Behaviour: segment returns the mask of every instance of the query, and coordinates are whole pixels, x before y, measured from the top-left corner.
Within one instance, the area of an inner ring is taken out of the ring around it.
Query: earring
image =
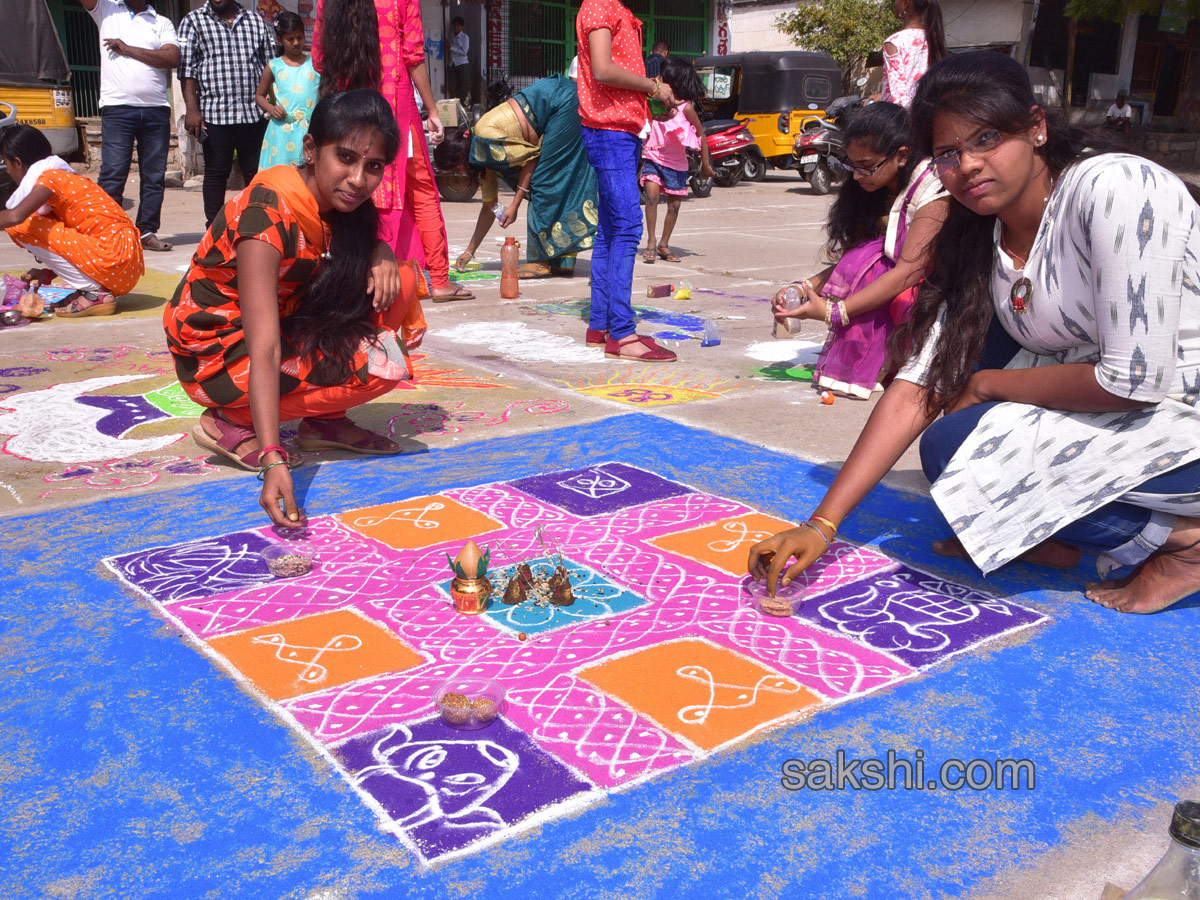
[[[1036,140],[1037,145],[1041,145],[1044,143],[1045,139],[1044,135],[1039,135]]]

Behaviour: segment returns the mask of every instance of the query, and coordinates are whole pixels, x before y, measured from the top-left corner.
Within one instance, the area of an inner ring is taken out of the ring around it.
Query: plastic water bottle
[[[794,285],[790,285],[783,293],[783,303],[785,311],[794,311],[806,303],[808,298]],[[788,317],[782,323],[790,335],[801,331],[802,323],[801,319]]]
[[[721,339],[716,321],[710,320],[705,322],[702,341],[701,342],[702,347],[716,346],[721,344]]]
[[[514,236],[506,238],[501,250],[501,275],[500,296],[505,299],[514,299],[519,297],[519,280],[517,272],[519,257],[519,246]]]
[[[1124,900],[1200,900],[1200,801],[1180,801],[1175,807],[1169,829],[1171,843],[1166,853],[1141,883],[1125,896]]]

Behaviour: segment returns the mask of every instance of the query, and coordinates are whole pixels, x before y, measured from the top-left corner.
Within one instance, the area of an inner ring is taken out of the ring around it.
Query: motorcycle
[[[714,173],[713,183],[722,187],[733,187],[741,181],[746,170],[747,157],[753,154],[760,155],[755,147],[753,137],[743,123],[729,119],[714,119],[703,123],[705,136]]]
[[[840,184],[846,177],[848,170],[843,163],[845,150],[844,131],[849,118],[863,105],[863,98],[857,95],[848,95],[835,99],[828,107],[823,118],[807,123],[796,139],[793,154],[795,168],[810,185],[814,194],[827,195],[834,185]],[[861,89],[866,83],[866,78],[858,79],[857,86]]]
[[[714,178],[701,176],[701,154],[697,151],[689,149],[687,153],[688,159],[688,185],[693,196],[701,199],[708,198],[712,193]]]
[[[448,114],[442,118],[445,128],[443,141],[432,150],[431,156],[436,184],[441,197],[448,202],[464,202],[472,200],[479,188],[480,180],[478,171],[469,164],[471,129],[484,110],[477,104],[470,117],[460,101],[454,100],[452,105],[447,100]],[[502,78],[488,87],[489,109],[507,100],[513,92],[506,79]],[[438,103],[441,115],[442,103]]]

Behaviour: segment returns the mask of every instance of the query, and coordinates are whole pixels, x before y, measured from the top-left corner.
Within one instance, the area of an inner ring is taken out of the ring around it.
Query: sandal
[[[247,471],[259,471],[259,463],[260,451],[256,449],[239,456],[235,451],[239,446],[257,437],[253,427],[239,425],[228,420],[217,409],[213,409],[209,418],[221,435],[215,439],[203,426],[204,414],[201,423],[193,427],[191,432],[194,440],[200,447],[216,455],[222,456]],[[297,464],[289,460],[289,469]]]
[[[648,249],[643,252],[642,257],[643,261],[647,263],[652,264],[656,262],[656,255],[654,249]]]
[[[99,291],[76,291],[54,305],[54,312],[57,317],[70,318],[95,316],[112,315],[116,313],[116,304],[114,295],[110,292],[103,290]]]
[[[677,360],[677,354],[660,346],[651,338],[634,334],[634,340],[623,339],[619,341],[609,337],[605,345],[605,358],[652,362],[671,362]],[[624,352],[624,350],[633,348],[639,345],[648,348],[647,352],[637,355]]]
[[[517,269],[517,274],[519,279],[536,279],[550,277],[552,273],[551,267],[544,263],[528,262]]]
[[[460,300],[468,300],[475,299],[475,295],[470,291],[460,287],[456,287],[450,294],[439,295],[435,292],[431,298],[433,303],[439,303],[450,302]]]
[[[660,246],[657,250],[658,257],[669,262],[680,262],[681,258],[673,253],[667,248]]]
[[[384,435],[368,431],[367,436],[355,443],[339,440],[341,430],[354,424],[347,416],[337,418],[325,419],[308,417],[303,419],[302,423],[317,432],[318,437],[308,437],[298,434],[296,441],[301,450],[340,449],[366,455],[395,455],[401,453],[401,448]],[[394,444],[390,447],[385,445]]]
[[[608,339],[608,330],[594,329],[589,328],[586,332],[585,343],[589,346],[605,346]]]

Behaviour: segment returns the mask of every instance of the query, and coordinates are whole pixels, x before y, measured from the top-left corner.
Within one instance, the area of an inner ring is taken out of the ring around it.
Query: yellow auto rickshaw
[[[0,29],[0,102],[16,109],[16,122],[34,126],[45,133],[55,154],[65,157],[79,149],[79,136],[75,121],[73,93],[70,83],[70,70],[45,0],[5,0],[10,16],[5,28]]]
[[[809,119],[821,120],[827,105],[840,90],[842,76],[839,64],[826,54],[802,51],[761,51],[697,58],[693,63],[708,91],[703,103],[707,118],[735,119],[743,122],[754,138],[756,152],[746,154],[744,178],[759,182],[764,178],[768,167],[789,168],[792,164],[795,139]]]

